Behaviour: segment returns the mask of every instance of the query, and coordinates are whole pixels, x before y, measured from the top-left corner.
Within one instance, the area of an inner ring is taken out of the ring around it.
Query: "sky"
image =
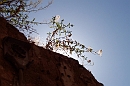
[[[103,51],[102,57],[98,56],[99,55],[94,55],[90,53],[86,54],[94,63],[94,66],[85,65],[85,68],[91,71],[92,73],[98,81],[104,84],[104,86],[130,86],[130,34],[130,0],[54,0],[52,4],[48,8],[43,10],[36,13],[31,14],[31,17],[35,17],[37,22],[38,21],[44,21],[42,22],[49,21],[53,16],[58,15],[60,15],[61,19],[64,19],[66,24],[67,23],[71,22],[70,23],[74,24],[74,28],[71,28],[72,32],[72,38],[75,39],[86,46],[90,46],[95,50],[97,50],[102,49]],[[34,27],[37,28],[37,32],[38,32],[41,39],[44,43],[46,40],[46,33],[53,30],[48,27],[48,25],[39,25]],[[43,0],[42,6],[45,6],[48,2],[50,0]],[[71,57],[75,58],[77,57],[73,56]]]

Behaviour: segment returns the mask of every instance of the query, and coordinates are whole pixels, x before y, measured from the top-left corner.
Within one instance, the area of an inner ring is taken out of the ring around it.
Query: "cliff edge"
[[[8,23],[4,18],[0,17],[0,86],[103,86],[103,84],[98,82],[94,77],[91,72],[90,72],[81,65],[78,62],[78,61],[60,54],[45,49],[28,42],[26,37],[21,33],[13,26]],[[3,40],[4,38],[4,42]]]

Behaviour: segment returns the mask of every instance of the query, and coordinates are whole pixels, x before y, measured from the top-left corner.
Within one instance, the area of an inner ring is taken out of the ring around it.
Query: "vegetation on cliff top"
[[[72,31],[68,30],[68,28],[72,28],[74,25],[70,23],[66,24],[64,24],[64,19],[60,20],[60,16],[58,15],[54,16],[51,20],[52,21],[46,22],[36,22],[34,17],[32,20],[29,20],[29,14],[31,14],[31,13],[46,9],[47,8],[52,4],[53,0],[49,1],[49,2],[46,6],[42,7],[39,7],[39,6],[42,1],[43,0],[36,0],[35,2],[27,0],[1,0],[0,3],[0,15],[4,17],[8,22],[18,28],[18,30],[24,33],[24,34],[29,33],[25,36],[27,36],[29,41],[32,42],[37,42],[31,38],[30,35],[30,34],[34,33],[38,33],[37,32],[35,28],[33,28],[33,25],[45,24],[49,24],[50,27],[48,28],[53,28],[53,31],[47,33],[48,35],[46,39],[46,43],[45,48],[53,51],[63,50],[67,55],[69,51],[70,54],[75,54],[84,61],[84,60],[88,62],[88,63],[92,65],[91,60],[90,61],[86,55],[85,57],[85,53],[88,52],[102,56],[102,50],[95,51],[90,47],[86,47],[86,46],[71,38],[72,36]]]

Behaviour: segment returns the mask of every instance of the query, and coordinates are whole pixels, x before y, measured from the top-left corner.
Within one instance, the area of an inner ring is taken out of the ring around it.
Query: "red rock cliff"
[[[6,60],[3,53],[3,47],[2,42],[3,38],[8,37],[14,38],[24,42],[28,42],[25,36],[21,33],[14,27],[8,23],[7,23],[5,19],[0,17],[0,86],[20,86],[19,84],[20,79],[19,77],[21,76],[23,79],[21,86],[99,86],[103,86],[103,84],[99,83],[94,77],[91,72],[90,72],[81,65],[79,65],[78,61],[75,60],[54,52],[47,50],[43,48],[30,43],[29,43],[31,47],[30,48],[28,52],[28,63],[24,69],[22,69],[22,73],[20,73],[19,72],[19,70],[10,63],[10,60]],[[16,63],[15,65],[17,65]],[[18,75],[20,74],[22,75]]]

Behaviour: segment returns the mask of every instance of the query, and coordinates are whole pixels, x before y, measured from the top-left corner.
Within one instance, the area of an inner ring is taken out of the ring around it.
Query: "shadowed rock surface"
[[[10,60],[5,59],[7,56],[5,58],[4,53],[4,48],[2,44],[3,38],[8,37],[15,38],[13,39],[19,40],[22,42],[28,42],[25,36],[21,33],[14,27],[8,23],[6,21],[4,18],[0,17],[0,86],[20,86],[19,83],[21,82],[19,82],[22,76],[23,79],[22,86],[103,86],[103,84],[98,82],[94,77],[91,72],[90,72],[81,65],[79,65],[78,61],[60,54],[47,50],[41,47],[37,46],[32,43],[29,43],[30,47],[31,46],[28,52],[28,64],[24,67],[26,68],[21,69],[23,73],[19,72],[19,69],[14,66],[18,64],[12,65],[16,62],[13,63],[12,64]]]

